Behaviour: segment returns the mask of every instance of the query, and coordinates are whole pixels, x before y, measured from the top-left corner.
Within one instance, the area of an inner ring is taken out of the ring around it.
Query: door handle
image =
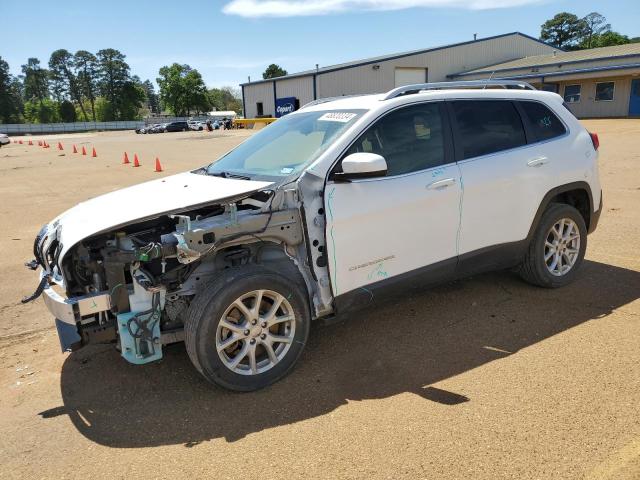
[[[447,179],[439,180],[431,183],[426,186],[426,188],[431,190],[436,189],[442,189],[450,186],[455,184],[456,180],[453,178],[449,178]]]
[[[532,159],[527,162],[527,166],[532,167],[539,167],[549,162],[548,158],[544,156],[540,156]]]

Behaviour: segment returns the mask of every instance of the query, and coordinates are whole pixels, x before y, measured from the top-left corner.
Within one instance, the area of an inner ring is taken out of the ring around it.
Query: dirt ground
[[[193,370],[182,345],[167,347],[162,362],[141,367],[127,364],[112,347],[91,347],[72,354],[61,354],[52,319],[41,300],[23,307],[18,300],[36,287],[36,276],[21,265],[31,258],[32,240],[41,225],[83,199],[121,187],[206,164],[245,138],[248,132],[183,133],[145,136],[119,132],[48,137],[51,149],[12,144],[0,150],[0,274],[0,478],[268,478],[589,479],[640,480],[640,120],[603,120],[584,122],[591,131],[599,132],[605,205],[599,228],[589,239],[587,258],[577,282],[563,289],[551,291],[530,287],[508,272],[490,273],[402,298],[337,325],[314,327],[298,368],[282,382],[258,393],[234,394],[211,387]],[[70,153],[73,144],[97,149],[97,159]],[[140,156],[142,167],[121,166],[123,151]],[[166,172],[153,173],[155,155],[159,157]],[[54,148],[58,139],[64,143],[64,152]]]

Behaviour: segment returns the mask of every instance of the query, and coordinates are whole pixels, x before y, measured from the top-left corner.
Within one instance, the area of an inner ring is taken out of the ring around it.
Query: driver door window
[[[351,146],[346,155],[361,152],[374,153],[383,156],[387,162],[388,176],[402,175],[439,166],[445,164],[445,146],[443,122],[439,103],[429,103],[402,108],[383,117],[372,126]]]

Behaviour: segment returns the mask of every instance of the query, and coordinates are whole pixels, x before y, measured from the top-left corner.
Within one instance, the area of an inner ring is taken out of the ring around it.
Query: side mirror
[[[334,180],[340,181],[341,180],[346,181],[356,179],[378,177],[386,176],[387,170],[387,164],[385,159],[380,155],[372,153],[360,152],[362,153],[354,153],[344,158],[341,163],[342,172],[335,172],[333,176]]]

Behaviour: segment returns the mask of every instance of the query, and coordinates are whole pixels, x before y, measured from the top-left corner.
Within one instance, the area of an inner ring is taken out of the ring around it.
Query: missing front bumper
[[[56,327],[63,352],[76,350],[83,344],[78,327],[78,323],[81,319],[90,317],[100,313],[110,311],[111,307],[110,295],[106,292],[102,292],[71,298],[66,298],[58,294],[47,282],[42,293],[45,305],[55,318]],[[41,281],[45,277],[45,273],[41,271]]]

